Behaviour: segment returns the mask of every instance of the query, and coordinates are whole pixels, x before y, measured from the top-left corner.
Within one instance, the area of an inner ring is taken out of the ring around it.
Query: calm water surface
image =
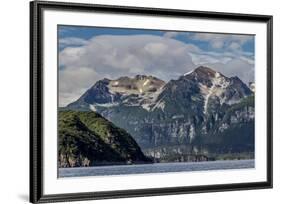
[[[230,160],[226,161],[219,161],[197,162],[170,163],[138,164],[140,165],[122,165],[108,166],[88,167],[66,168],[59,168],[59,177],[70,177],[93,176],[113,175],[134,174],[155,173],[174,172],[197,171],[216,170],[237,169],[254,168],[255,164],[254,160]]]

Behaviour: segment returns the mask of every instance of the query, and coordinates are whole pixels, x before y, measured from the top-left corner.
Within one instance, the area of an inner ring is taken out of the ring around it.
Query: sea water
[[[118,175],[135,174],[158,173],[173,172],[180,172],[197,171],[220,170],[232,169],[236,169],[255,168],[255,160],[224,160],[222,161],[217,161],[195,162],[191,162],[169,163],[157,163],[149,164],[127,165],[101,166],[91,167],[62,168],[59,168],[59,177],[71,177],[92,176]]]

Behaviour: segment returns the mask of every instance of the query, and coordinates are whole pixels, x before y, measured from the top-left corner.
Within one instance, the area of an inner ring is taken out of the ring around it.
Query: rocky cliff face
[[[92,110],[99,113],[118,126],[127,130],[134,138],[143,150],[149,155],[153,154],[152,149],[157,149],[162,158],[175,152],[185,152],[187,159],[189,154],[203,154],[233,152],[252,152],[254,148],[254,99],[253,92],[237,77],[227,77],[218,72],[206,67],[199,67],[196,69],[180,77],[176,80],[172,80],[166,83],[161,80],[151,76],[141,76],[139,75],[134,78],[122,77],[116,80],[111,80],[105,79],[98,82],[92,87],[79,99],[75,102],[69,105],[68,108],[79,110],[83,109]]]

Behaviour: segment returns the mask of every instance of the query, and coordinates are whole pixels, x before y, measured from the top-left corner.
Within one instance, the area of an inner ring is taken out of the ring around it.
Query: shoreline
[[[194,161],[190,161],[176,162],[178,161],[172,162],[148,162],[130,163],[132,164],[124,163],[120,163],[116,162],[112,163],[101,164],[90,166],[83,166],[65,167],[58,167],[58,169],[76,169],[83,168],[108,167],[123,167],[138,166],[160,164],[160,165],[163,164],[163,165],[168,164],[176,164],[174,165],[186,164],[191,163],[189,164],[200,163],[205,163],[216,162],[238,161],[251,161],[256,159],[254,158],[249,158],[241,159],[237,158],[235,159],[222,159],[210,160]]]

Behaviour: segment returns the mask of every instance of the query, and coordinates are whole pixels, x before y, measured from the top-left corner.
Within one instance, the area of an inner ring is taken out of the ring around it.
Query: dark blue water
[[[59,177],[70,177],[93,176],[115,175],[134,174],[156,173],[175,172],[199,171],[216,170],[237,169],[254,168],[255,164],[254,160],[230,160],[226,161],[215,161],[201,162],[167,163],[144,164],[134,165],[124,165],[108,166],[88,167],[66,168],[59,168]]]

